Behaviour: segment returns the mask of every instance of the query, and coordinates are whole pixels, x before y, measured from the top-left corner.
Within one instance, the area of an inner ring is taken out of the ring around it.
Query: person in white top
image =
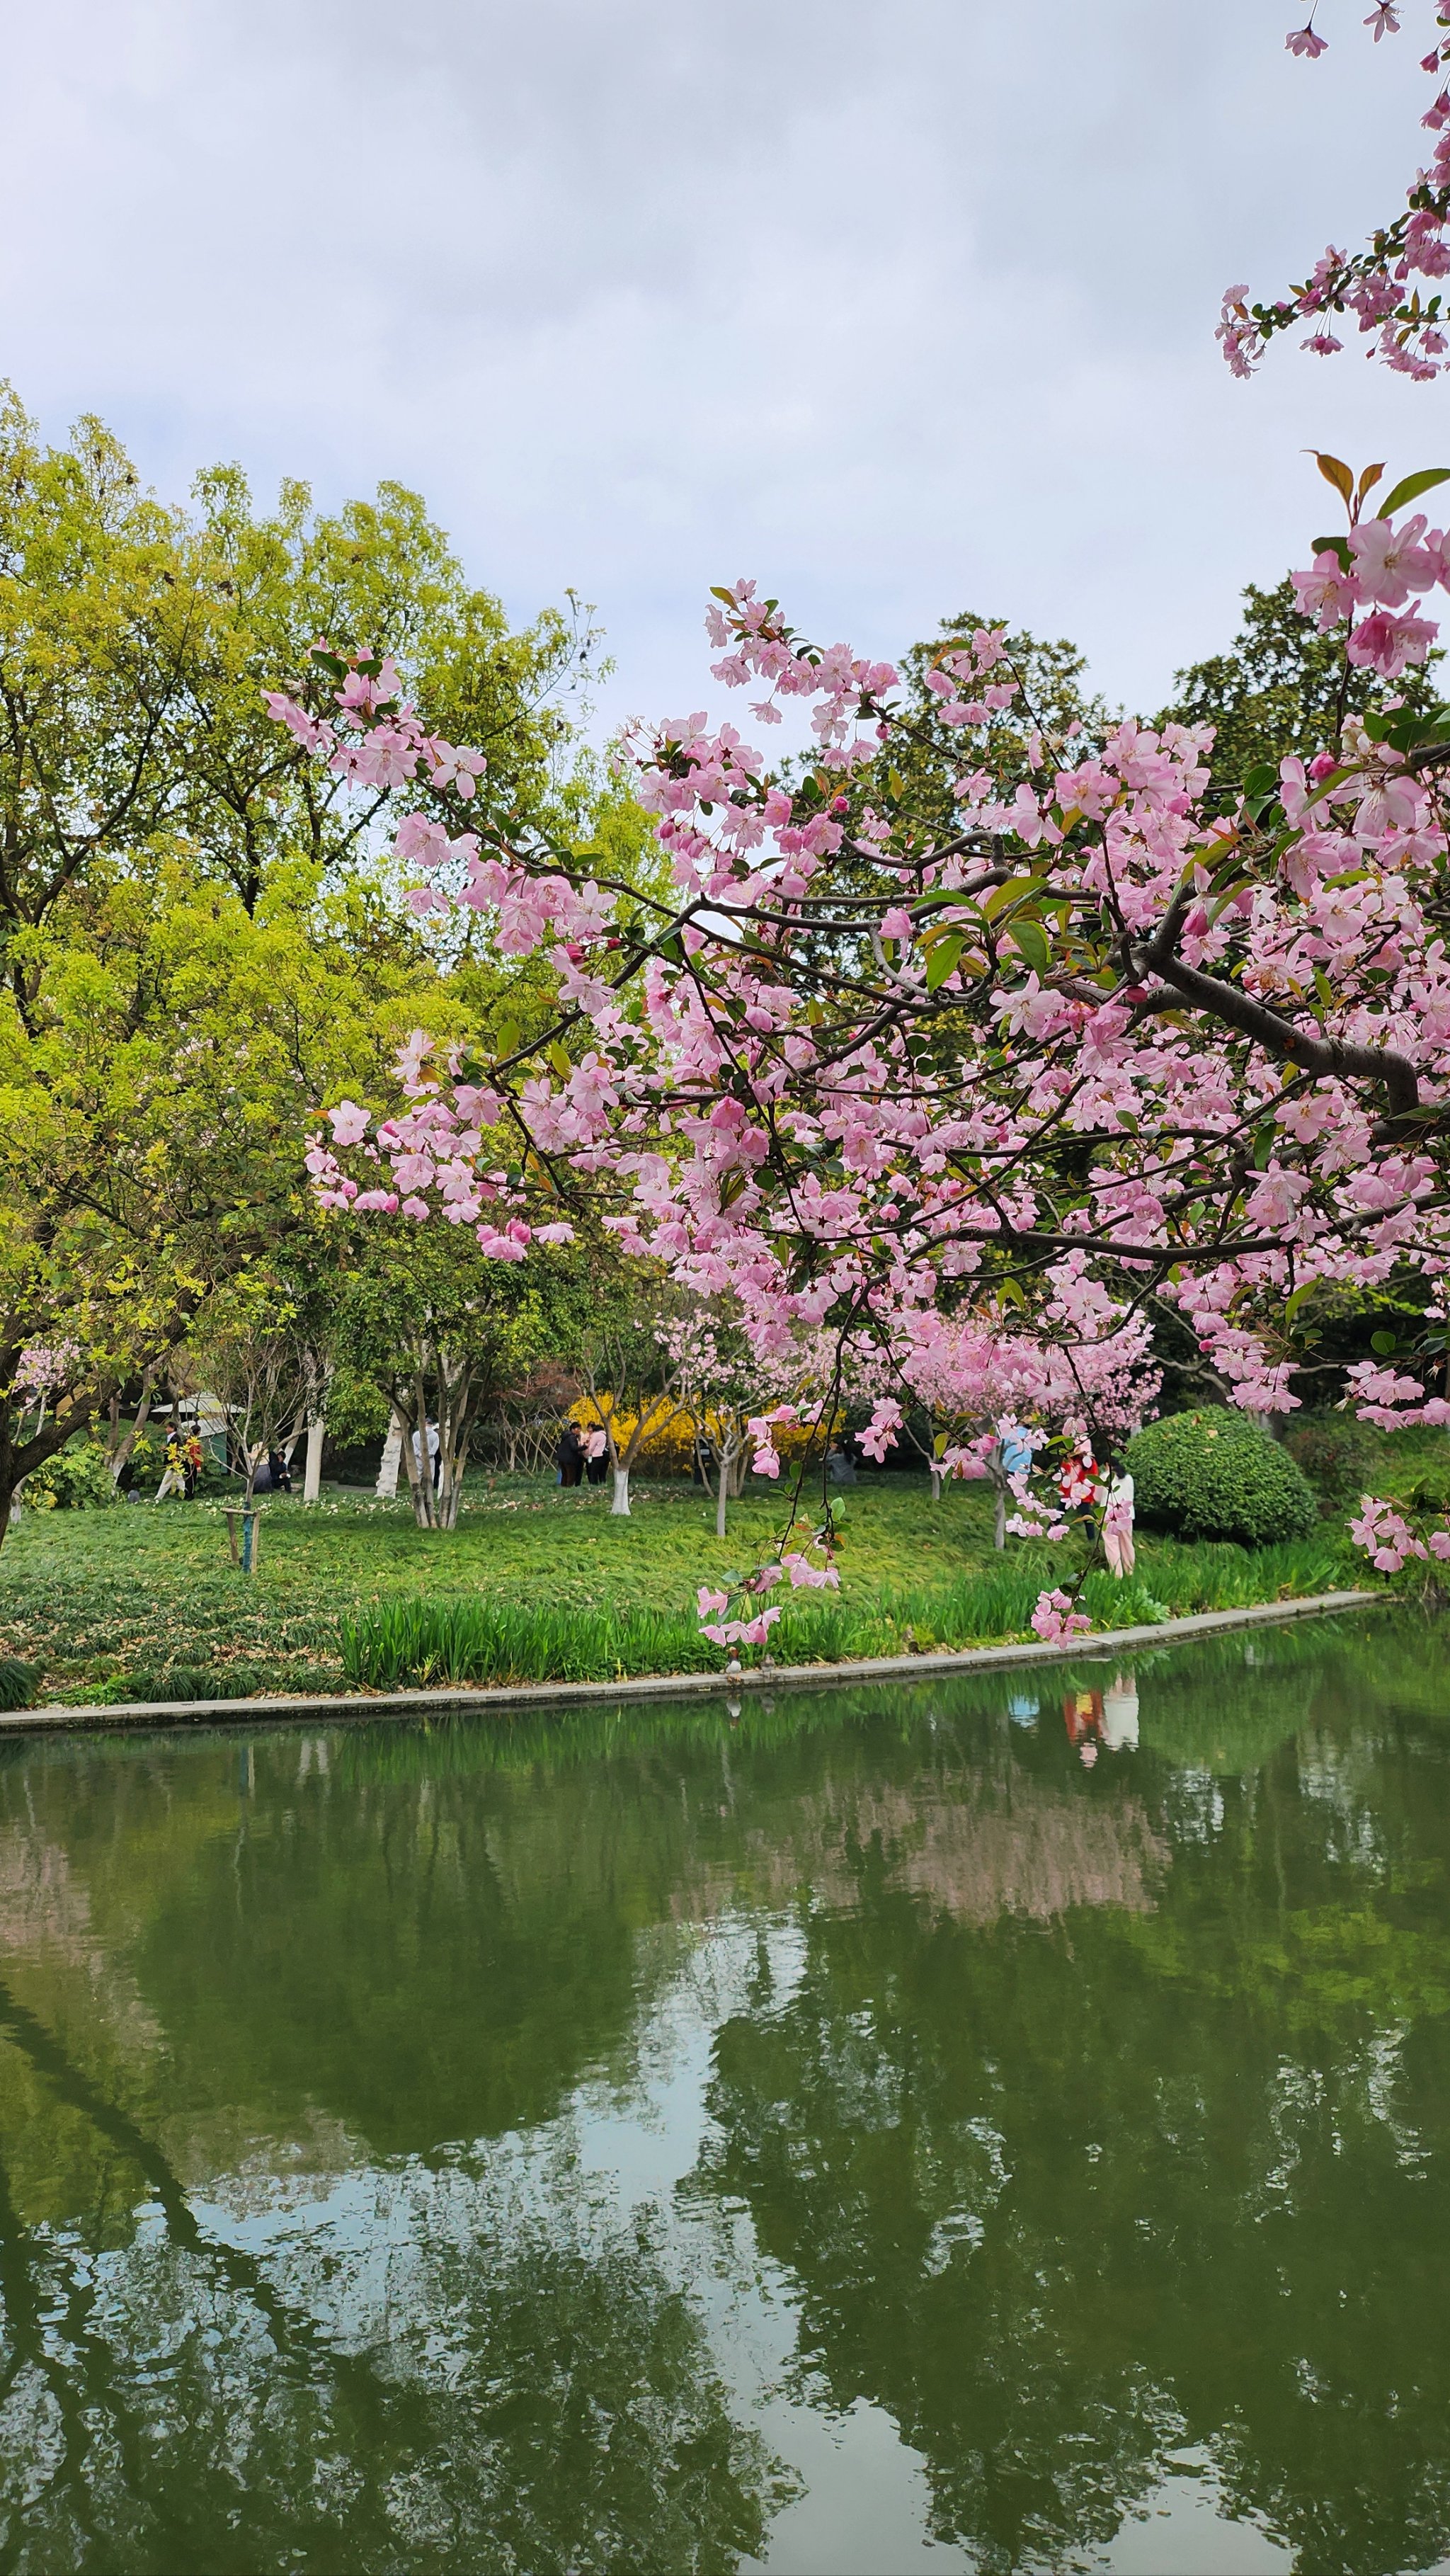
[[[1134,1524],[1134,1484],[1131,1475],[1124,1470],[1113,1477],[1109,1487],[1102,1528],[1103,1547],[1108,1566],[1116,1579],[1123,1580],[1132,1575],[1135,1569]]]

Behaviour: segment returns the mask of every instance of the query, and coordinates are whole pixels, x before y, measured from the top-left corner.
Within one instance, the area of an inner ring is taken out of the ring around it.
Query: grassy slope
[[[564,1495],[547,1485],[500,1479],[444,1538],[417,1531],[407,1511],[338,1489],[315,1512],[282,1498],[268,1508],[260,1574],[253,1580],[230,1570],[223,1522],[206,1504],[145,1504],[105,1511],[27,1514],[0,1554],[0,1650],[42,1665],[44,1699],[121,1698],[166,1686],[185,1696],[184,1675],[217,1673],[234,1688],[340,1688],[339,1620],[391,1599],[445,1594],[553,1610],[690,1612],[695,1587],[756,1564],[778,1531],[781,1497],[765,1492],[732,1507],[730,1534],[721,1548],[705,1498],[681,1483],[639,1489],[631,1520],[611,1520],[603,1491]],[[908,1623],[922,1644],[1019,1631],[1025,1613],[1002,1596],[1000,1620],[983,1622],[979,1571],[1006,1571],[992,1551],[983,1489],[955,1487],[934,1508],[915,1477],[863,1479],[848,1498],[840,1598],[816,1645],[821,1654],[891,1651]],[[1240,1551],[1143,1540],[1139,1567],[1146,1590],[1174,1612],[1307,1591],[1354,1577],[1355,1565],[1328,1522],[1322,1537],[1254,1559]],[[1005,1564],[1036,1582],[1062,1580],[1070,1550],[1031,1559],[1011,1549]],[[1141,1616],[1094,1577],[1095,1600]]]

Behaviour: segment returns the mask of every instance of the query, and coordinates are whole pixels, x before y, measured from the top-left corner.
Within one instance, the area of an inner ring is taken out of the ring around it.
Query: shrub
[[[1357,1503],[1362,1493],[1375,1487],[1377,1444],[1366,1426],[1348,1414],[1306,1412],[1296,1417],[1285,1443],[1286,1451],[1329,1505]]]
[[[689,1476],[695,1453],[695,1421],[688,1411],[670,1413],[665,1405],[660,1412],[659,1427],[646,1432],[637,1463],[639,1471],[658,1476]],[[803,1453],[819,1458],[822,1445],[820,1430],[809,1425],[780,1426],[775,1446],[786,1467],[797,1466]],[[584,1432],[595,1425],[602,1415],[613,1416],[615,1408],[607,1391],[598,1401],[582,1396],[568,1407],[568,1417]],[[637,1414],[621,1406],[616,1425],[616,1438],[623,1447],[639,1420]],[[719,1436],[722,1418],[718,1412],[706,1411],[705,1428],[711,1436]],[[833,1420],[837,1429],[844,1423],[844,1415],[838,1410]]]
[[[1146,1527],[1193,1539],[1231,1540],[1253,1548],[1311,1535],[1320,1519],[1315,1495],[1295,1461],[1246,1415],[1222,1407],[1162,1417],[1137,1434],[1128,1447],[1127,1463],[1134,1480],[1137,1516]]]
[[[80,1508],[111,1505],[117,1499],[106,1451],[95,1442],[76,1439],[24,1480],[23,1502],[33,1509]]]

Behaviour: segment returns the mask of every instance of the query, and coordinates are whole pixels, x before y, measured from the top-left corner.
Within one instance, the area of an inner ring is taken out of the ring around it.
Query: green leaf
[[[1031,918],[1013,920],[1011,934],[1019,952],[1029,966],[1041,976],[1049,970],[1051,959],[1050,945],[1041,923]]]
[[[1361,472],[1358,485],[1357,498],[1361,504],[1368,493],[1382,478],[1385,469],[1383,461],[1366,466]]]
[[[517,1025],[512,1021],[506,1019],[495,1023],[494,1032],[495,1047],[500,1056],[511,1056],[518,1047],[520,1034]]]
[[[1274,1145],[1276,1133],[1276,1123],[1272,1118],[1262,1124],[1256,1134],[1254,1146],[1254,1160],[1256,1168],[1262,1171],[1267,1168]]]
[[[1432,744],[1445,739],[1447,730],[1445,711],[1438,711],[1435,719],[1427,721],[1425,714],[1408,708],[1397,712],[1386,721],[1384,738],[1400,751],[1406,752],[1418,746]]]
[[[1292,1322],[1307,1299],[1313,1295],[1318,1282],[1311,1280],[1294,1292],[1287,1302],[1285,1316],[1287,1322]]]
[[[1384,520],[1427,491],[1450,479],[1450,468],[1444,469],[1425,469],[1412,473],[1396,484],[1382,502],[1376,516]]]
[[[1246,794],[1252,797],[1260,797],[1269,793],[1277,794],[1279,783],[1279,773],[1276,765],[1269,762],[1259,762],[1251,765],[1244,775],[1243,786]]]
[[[1388,1357],[1394,1354],[1397,1348],[1397,1336],[1393,1331],[1382,1329],[1375,1332],[1370,1338],[1370,1346],[1379,1356]]]
[[[1351,570],[1353,558],[1346,538],[1326,535],[1311,539],[1311,551],[1315,557],[1327,551],[1335,555],[1343,572],[1347,573]]]
[[[947,932],[931,940],[926,946],[927,973],[926,978],[928,992],[935,992],[956,967],[965,944],[964,934],[956,932]]]
[[[1032,898],[1041,893],[1050,881],[1041,874],[1013,878],[1006,883],[990,890],[981,901],[979,909],[987,919],[994,919],[1012,904]]]
[[[1324,477],[1342,496],[1347,504],[1351,504],[1354,496],[1354,476],[1349,466],[1331,455],[1317,451],[1311,451],[1315,456],[1318,469]]]

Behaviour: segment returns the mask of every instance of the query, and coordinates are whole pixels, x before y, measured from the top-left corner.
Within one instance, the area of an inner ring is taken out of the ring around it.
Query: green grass
[[[418,1597],[384,1602],[342,1623],[342,1662],[349,1682],[365,1688],[599,1679],[719,1670],[720,1656],[688,1614],[625,1606],[602,1609],[490,1599]],[[1029,1636],[1031,1614],[1043,1587],[1060,1579],[1061,1562],[1027,1550],[931,1589],[884,1589],[874,1597],[789,1600],[770,1635],[770,1652],[778,1665],[825,1663]],[[1143,1575],[1124,1586],[1099,1569],[1089,1573],[1081,1597],[1097,1628],[1106,1631],[1160,1622],[1168,1616],[1341,1588],[1349,1571],[1334,1543],[1314,1540],[1248,1553],[1233,1547],[1159,1545],[1151,1555],[1153,1590]]]
[[[352,1672],[407,1679],[574,1677],[718,1668],[718,1654],[697,1637],[694,1590],[757,1564],[779,1531],[780,1497],[753,1493],[734,1508],[722,1548],[705,1497],[681,1482],[639,1488],[631,1520],[610,1518],[604,1493],[565,1494],[548,1484],[502,1479],[480,1488],[450,1536],[418,1532],[407,1509],[334,1488],[315,1511],[283,1497],[268,1505],[258,1577],[232,1571],[222,1520],[202,1503],[27,1514],[0,1553],[0,1654],[38,1668],[37,1699],[103,1701],[344,1690]],[[1023,1635],[1040,1588],[1076,1572],[1071,1552],[1014,1548],[994,1556],[983,1489],[958,1486],[933,1507],[923,1477],[867,1477],[848,1496],[838,1595],[796,1596],[773,1634],[776,1661],[823,1661]],[[1336,1588],[1363,1575],[1338,1522],[1310,1540],[1261,1553],[1144,1539],[1136,1585],[1117,1588],[1101,1571],[1088,1577],[1086,1603],[1100,1624],[1137,1625],[1154,1600],[1171,1613]]]

